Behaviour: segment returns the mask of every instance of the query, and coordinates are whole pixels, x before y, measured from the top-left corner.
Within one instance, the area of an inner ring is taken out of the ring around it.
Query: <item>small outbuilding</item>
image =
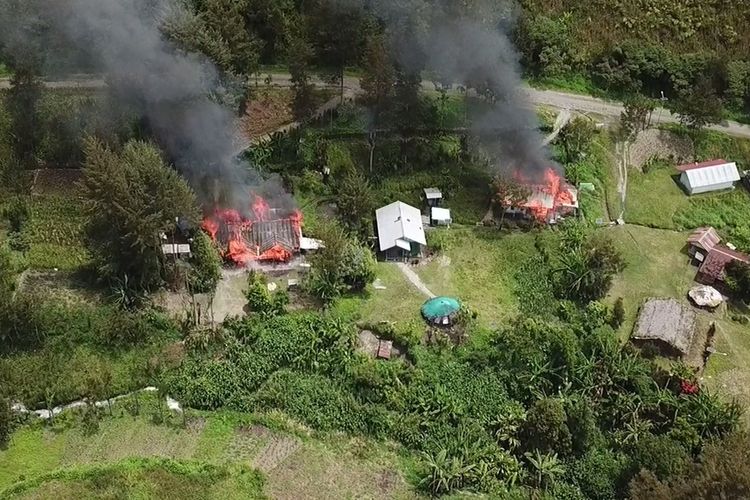
[[[423,247],[427,244],[423,225],[422,216],[419,209],[402,202],[398,201],[376,210],[376,228],[380,254],[385,260],[396,261],[402,261],[412,258],[421,257]]]
[[[432,207],[430,211],[430,224],[433,226],[450,226],[452,223],[451,213],[450,209],[443,208],[437,207]]]
[[[688,254],[694,259],[700,263],[704,262],[709,253],[721,242],[721,238],[713,227],[703,227],[694,231],[688,238]]]
[[[641,345],[650,344],[655,345],[666,355],[681,357],[687,354],[690,350],[697,325],[697,315],[689,306],[674,299],[657,299],[649,299],[641,308],[635,328],[631,337],[634,342]]]
[[[700,163],[693,163],[681,165],[676,168],[680,171],[680,182],[688,193],[691,195],[721,190],[732,189],[735,183],[740,180],[740,175],[736,163],[727,161],[723,159],[719,159]]]
[[[723,245],[716,245],[708,254],[700,266],[697,275],[696,280],[703,284],[722,288],[726,277],[725,269],[732,261],[738,261],[750,264],[750,255],[748,255]]]
[[[437,188],[425,188],[423,191],[424,200],[428,207],[438,207],[442,204],[443,196],[442,192]]]

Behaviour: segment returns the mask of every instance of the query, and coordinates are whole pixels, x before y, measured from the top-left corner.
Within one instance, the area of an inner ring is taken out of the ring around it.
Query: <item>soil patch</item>
[[[630,167],[635,168],[642,171],[644,165],[650,160],[654,158],[666,159],[672,161],[676,164],[688,163],[694,160],[694,147],[691,140],[687,138],[680,137],[669,131],[657,129],[649,129],[640,133],[636,139],[630,146],[628,159]]]
[[[256,93],[256,97],[248,102],[246,115],[241,119],[241,125],[244,135],[252,140],[274,131],[281,126],[294,120],[290,106],[293,99],[293,93],[291,89],[258,89]]]
[[[36,195],[53,194],[68,194],[77,191],[78,182],[83,178],[83,171],[80,169],[40,169],[32,172],[33,178],[32,194]]]
[[[253,461],[253,466],[266,474],[277,467],[289,457],[293,455],[300,447],[301,443],[298,439],[287,437],[273,437],[260,451]]]

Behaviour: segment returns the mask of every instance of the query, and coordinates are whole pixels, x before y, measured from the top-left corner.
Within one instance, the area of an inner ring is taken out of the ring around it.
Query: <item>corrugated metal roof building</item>
[[[422,217],[419,209],[398,201],[376,210],[376,224],[380,250],[388,260],[401,260],[411,256],[414,257],[420,255],[422,245],[426,245],[426,238],[423,226]]]
[[[681,172],[680,181],[690,195],[733,188],[735,182],[741,179],[736,163],[721,159],[698,163],[687,164],[676,167]]]

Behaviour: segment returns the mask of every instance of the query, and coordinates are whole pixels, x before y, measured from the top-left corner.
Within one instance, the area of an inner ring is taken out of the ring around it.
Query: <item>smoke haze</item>
[[[146,119],[149,128],[179,170],[188,180],[204,203],[211,205],[219,195],[222,203],[243,210],[248,210],[248,188],[257,189],[274,198],[283,197],[278,204],[287,204],[291,199],[276,182],[264,183],[258,174],[236,158],[236,148],[233,143],[235,126],[232,112],[211,98],[223,92],[217,70],[203,58],[177,50],[161,33],[160,25],[166,15],[174,13],[174,5],[168,0],[37,0],[51,29],[58,31],[79,48],[89,53],[106,73],[109,86],[117,97]]]
[[[472,2],[472,17],[466,15],[460,2],[439,2],[435,0],[332,0],[356,5],[373,12],[386,24],[394,46],[393,54],[400,65],[411,71],[427,70],[438,74],[443,81],[460,84],[481,93],[488,92],[496,101],[489,111],[472,126],[483,150],[491,157],[498,170],[510,171],[521,170],[528,179],[541,181],[547,168],[556,167],[544,145],[537,117],[521,93],[522,83],[519,57],[508,33],[513,22],[515,5],[509,2]],[[421,23],[412,20],[415,16],[427,20]]]

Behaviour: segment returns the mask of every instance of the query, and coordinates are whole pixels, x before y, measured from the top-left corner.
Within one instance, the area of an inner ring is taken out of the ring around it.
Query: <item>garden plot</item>
[[[52,429],[27,427],[14,434],[9,447],[0,451],[0,491],[21,479],[30,479],[66,467],[84,467],[96,464],[112,464],[128,457],[148,457],[159,459],[198,460],[219,466],[250,468],[255,465],[267,471],[264,493],[274,498],[411,498],[415,496],[398,471],[401,467],[406,466],[394,451],[381,444],[341,437],[313,438],[275,430],[255,423],[247,415],[241,418],[228,414],[189,415],[187,428],[174,424],[154,425],[144,417],[133,417],[123,414],[121,408],[115,407],[116,417],[104,417],[97,434],[85,436],[79,429],[63,424]],[[135,478],[134,486],[139,487],[141,483]]]

